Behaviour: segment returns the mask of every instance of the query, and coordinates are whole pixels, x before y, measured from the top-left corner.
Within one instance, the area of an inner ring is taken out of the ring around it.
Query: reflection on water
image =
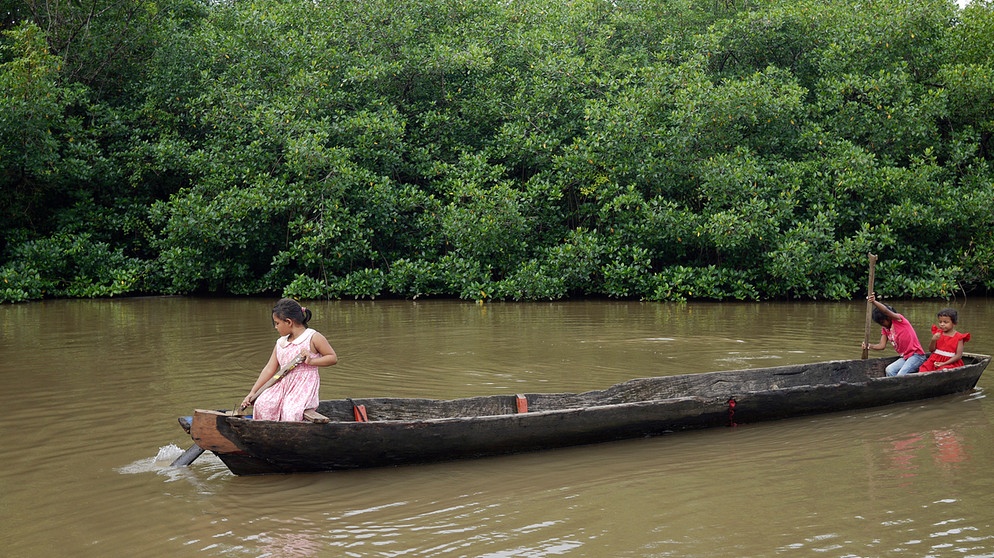
[[[893,441],[888,457],[890,470],[902,479],[915,479],[919,468],[917,461],[922,457],[922,453],[928,454],[940,468],[948,468],[967,460],[966,450],[956,431],[944,430],[935,430],[928,432],[920,432],[904,438]]]
[[[793,553],[838,556],[994,556],[994,496],[987,485],[994,470],[994,404],[985,394],[992,381],[989,371],[974,394],[884,408],[491,459],[343,473],[236,478],[210,453],[180,470],[167,466],[190,445],[175,419],[197,407],[226,408],[240,401],[272,350],[271,301],[176,298],[58,301],[0,307],[0,378],[7,390],[0,430],[5,465],[0,470],[0,535],[5,555],[31,557],[70,552],[75,556],[484,556],[743,557]],[[452,397],[478,394],[600,389],[631,377],[766,366],[859,357],[865,315],[864,303],[659,304],[602,301],[569,303],[480,305],[450,301],[308,302],[315,315],[312,325],[326,335],[341,357],[340,365],[322,370],[323,397],[409,396]],[[974,334],[968,351],[994,353],[994,309],[983,300],[960,303],[961,329]],[[936,309],[946,303],[896,303],[925,340]]]

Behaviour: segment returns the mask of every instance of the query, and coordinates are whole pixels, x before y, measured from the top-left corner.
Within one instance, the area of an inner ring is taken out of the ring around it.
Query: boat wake
[[[137,474],[153,472],[157,472],[164,468],[168,468],[172,461],[182,454],[185,450],[174,444],[170,444],[159,448],[158,453],[153,457],[140,459],[128,465],[117,468],[116,471],[122,474]]]
[[[121,474],[138,474],[153,473],[169,477],[170,481],[188,477],[190,473],[189,467],[176,467],[170,465],[186,451],[173,443],[159,448],[155,456],[137,460],[129,464],[116,468],[115,471]],[[212,458],[220,464],[219,460],[212,455],[206,454],[199,459],[206,462]]]

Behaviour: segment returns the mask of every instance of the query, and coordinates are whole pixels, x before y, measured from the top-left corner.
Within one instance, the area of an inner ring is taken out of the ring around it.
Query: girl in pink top
[[[891,307],[876,300],[875,293],[871,293],[867,298],[874,306],[872,313],[872,319],[882,327],[880,341],[876,344],[863,343],[861,347],[876,350],[885,350],[888,341],[893,345],[900,358],[886,367],[886,376],[898,376],[916,372],[925,360],[926,356],[913,327],[909,321]]]
[[[337,363],[337,355],[323,334],[306,327],[313,314],[310,310],[303,307],[295,300],[285,298],[278,301],[272,312],[273,323],[280,336],[267,363],[260,373],[248,396],[242,401],[242,408],[249,406],[260,388],[286,363],[303,353],[308,356],[282,378],[259,395],[254,401],[253,418],[259,420],[302,421],[304,411],[316,408],[319,400],[320,380],[318,366],[329,366]]]
[[[969,341],[971,337],[969,333],[961,333],[956,330],[956,325],[958,321],[958,312],[951,308],[946,308],[937,312],[938,325],[932,325],[932,336],[929,346],[931,353],[919,370],[921,372],[929,372],[963,366],[962,356],[965,342]]]

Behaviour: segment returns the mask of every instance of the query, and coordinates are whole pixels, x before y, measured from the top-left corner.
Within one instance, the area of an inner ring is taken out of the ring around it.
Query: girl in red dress
[[[956,310],[951,308],[946,308],[937,312],[938,325],[932,325],[932,331],[933,335],[929,345],[930,355],[920,368],[918,372],[929,372],[963,366],[962,356],[965,342],[970,340],[970,333],[961,333],[956,330],[956,325],[958,321],[958,314]]]

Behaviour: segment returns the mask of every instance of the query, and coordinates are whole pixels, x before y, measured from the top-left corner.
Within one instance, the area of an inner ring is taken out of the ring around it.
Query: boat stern
[[[194,414],[190,423],[189,433],[196,444],[203,449],[211,451],[216,454],[241,453],[241,449],[232,441],[226,420],[228,416],[226,412],[197,409]]]

